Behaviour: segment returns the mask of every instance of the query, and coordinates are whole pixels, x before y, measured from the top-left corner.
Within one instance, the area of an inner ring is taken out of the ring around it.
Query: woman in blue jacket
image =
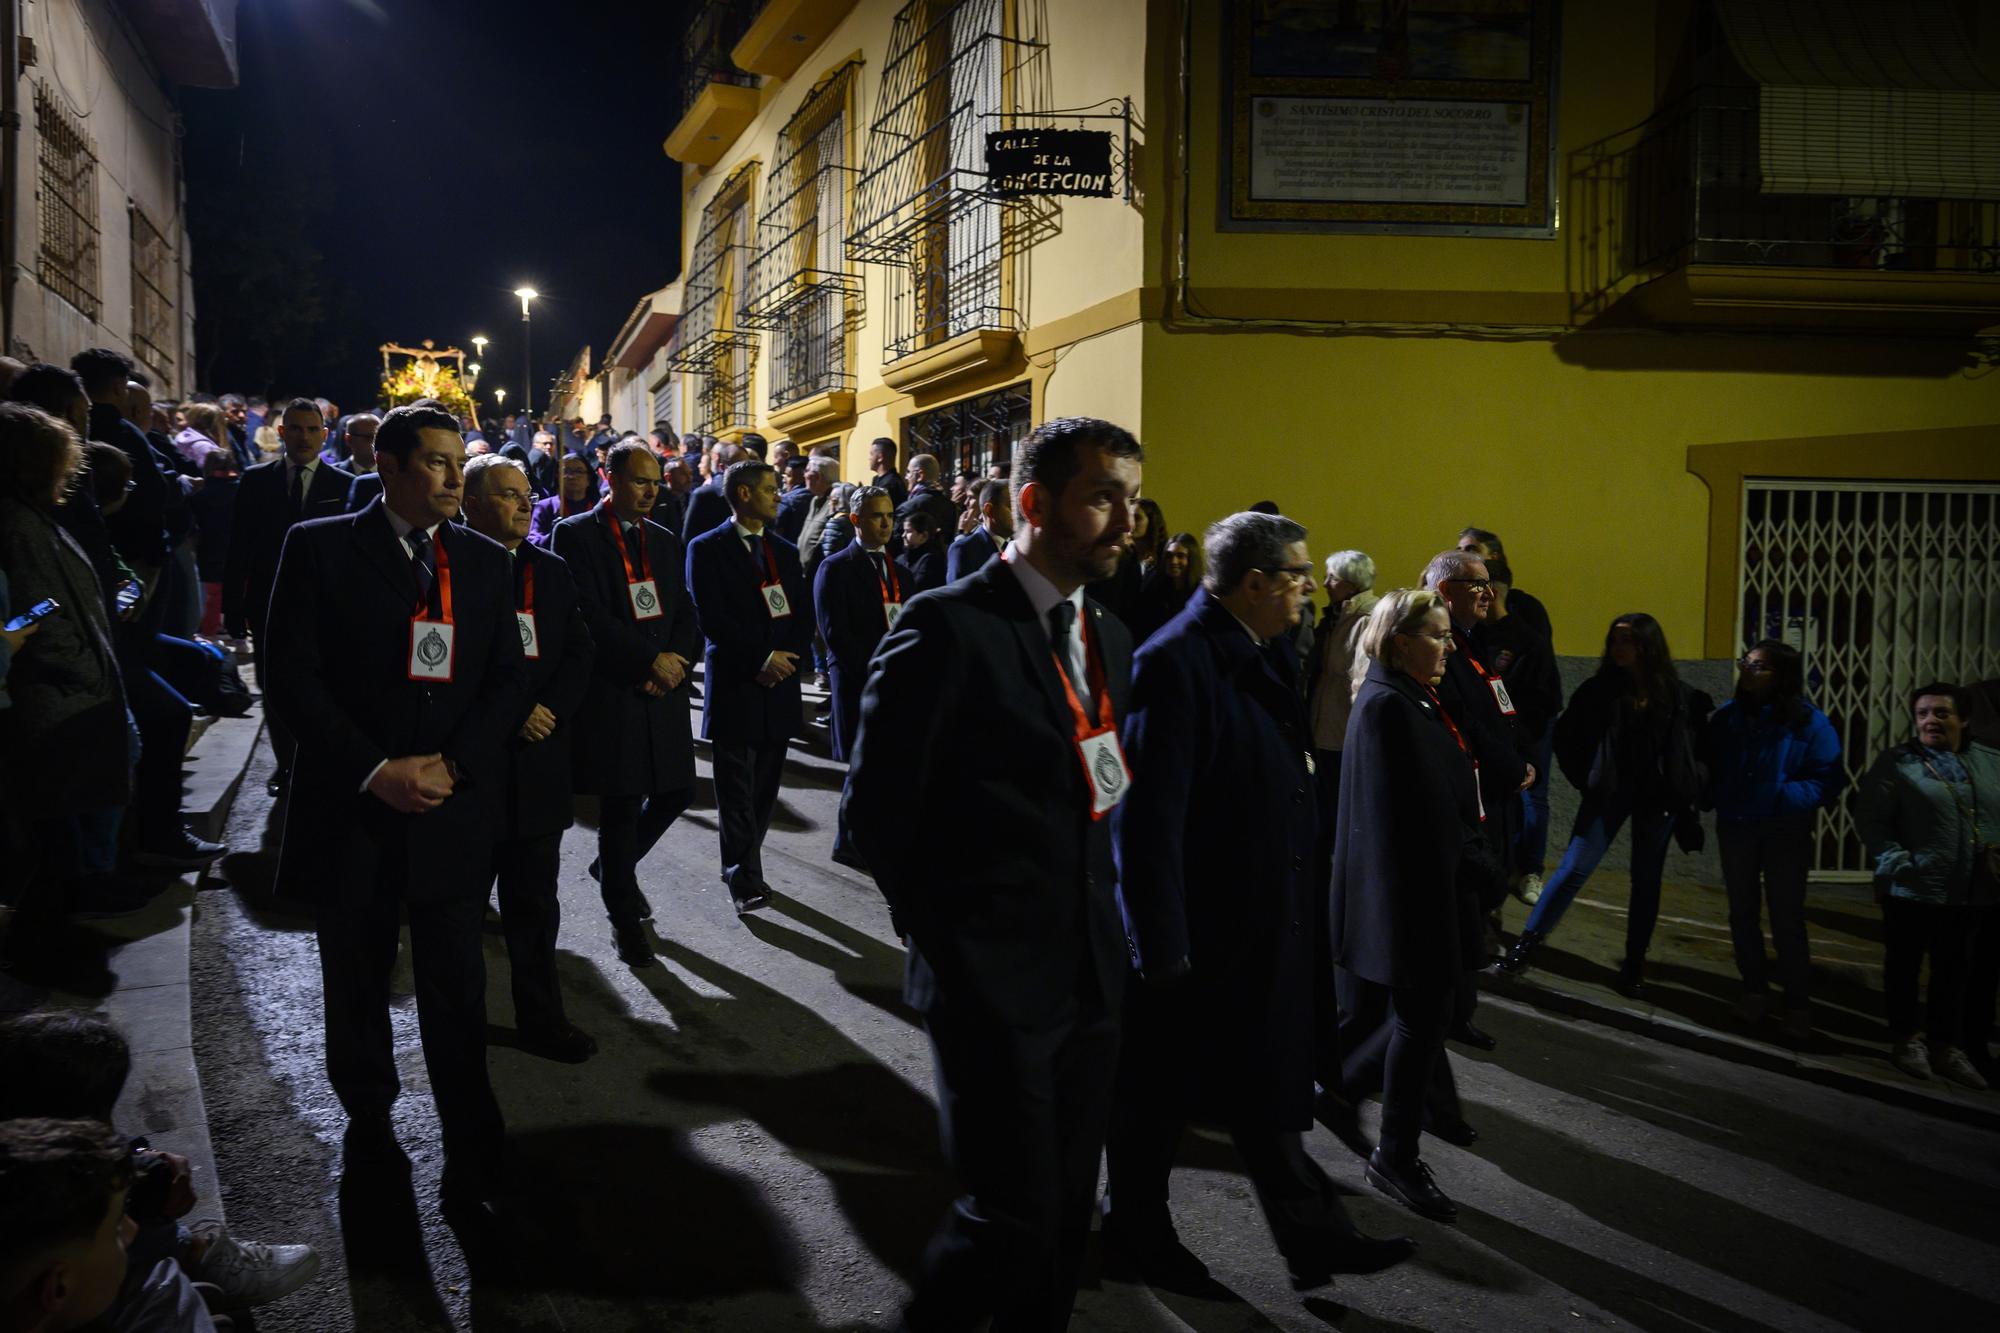
[[[1769,1012],[1769,967],[1762,928],[1763,907],[1768,904],[1788,1035],[1801,1043],[1810,1037],[1809,960],[1804,904],[1818,809],[1831,805],[1846,784],[1839,737],[1825,715],[1804,698],[1803,657],[1797,648],[1768,638],[1753,645],[1740,661],[1735,697],[1716,711],[1707,728],[1707,755],[1735,957],[1745,990],[1735,1009],[1745,1023],[1757,1023]]]

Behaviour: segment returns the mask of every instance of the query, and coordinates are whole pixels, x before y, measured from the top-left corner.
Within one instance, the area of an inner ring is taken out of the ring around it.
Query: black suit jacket
[[[983,526],[957,539],[950,546],[947,554],[945,582],[956,582],[979,569],[988,561],[997,556],[1004,544]]]
[[[996,560],[962,581],[914,598],[873,658],[842,807],[852,836],[912,946],[906,970],[905,999],[924,1012],[942,999],[1022,1029],[1054,1022],[1082,984],[1095,985],[1115,1013],[1130,962],[1117,906],[1109,819],[1093,821],[1073,723],[1046,632],[1010,564]],[[1129,693],[1132,647],[1129,635],[1103,608],[1086,600],[1092,635],[1099,642],[1116,721],[1123,723]],[[969,856],[962,831],[972,819],[993,835]]]
[[[545,497],[555,493],[560,483],[560,464],[554,457],[544,454],[527,444],[509,440],[497,452],[513,461],[522,469],[537,497]]]
[[[225,560],[222,587],[222,611],[226,624],[247,624],[253,633],[263,632],[280,556],[289,529],[298,522],[342,514],[356,479],[348,472],[319,461],[314,468],[300,513],[292,514],[287,492],[290,462],[281,457],[246,470],[239,479],[230,524],[230,541]]]
[[[796,548],[767,527],[762,538],[776,565],[792,614],[781,618],[770,617],[760,589],[768,571],[754,564],[733,523],[710,531],[690,544],[686,559],[688,588],[696,606],[705,640],[703,737],[720,744],[783,745],[797,732],[802,720],[802,676],[798,672],[769,689],[754,680],[773,650],[808,654],[813,628],[809,602]]]
[[[684,584],[682,549],[675,534],[649,520],[644,525],[648,571],[657,585],[663,615],[641,622],[632,611],[623,561],[600,506],[556,524],[551,546],[570,563],[580,604],[597,648],[592,680],[579,713],[574,768],[576,791],[599,795],[641,795],[686,789],[694,784],[694,754],[690,714],[691,668],[701,647],[700,627]],[[641,692],[653,660],[662,652],[675,652],[690,664],[689,680],[657,699]]]
[[[719,478],[703,484],[689,493],[680,535],[684,546],[691,546],[694,540],[731,520],[733,512],[723,491],[722,483]]]
[[[887,630],[881,581],[867,552],[857,541],[819,563],[814,580],[814,612],[818,628],[830,656],[829,682],[832,695],[833,757],[841,762],[851,758],[859,728],[862,691],[866,682],[869,662]],[[885,552],[881,553],[899,599],[907,602],[916,593],[905,573]]]
[[[513,609],[508,557],[498,544],[457,524],[441,525],[452,581],[455,634],[454,677],[449,683],[413,681],[408,675],[410,621],[419,597],[410,559],[379,501],[360,513],[304,522],[292,528],[280,559],[268,629],[267,704],[297,737],[298,747],[279,875],[294,893],[354,902],[372,894],[384,863],[402,861],[409,901],[429,901],[482,892],[487,846],[494,840],[509,776],[504,743],[523,717],[524,667]],[[362,788],[382,760],[440,753],[464,773],[452,796],[436,809],[413,815],[398,813]]]
[[[356,513],[383,494],[382,477],[377,473],[372,472],[357,476],[351,485],[345,504],[345,512]]]
[[[89,416],[89,434],[92,441],[111,444],[125,453],[133,465],[132,488],[125,504],[104,520],[114,546],[127,560],[155,567],[165,563],[170,550],[165,512],[170,502],[168,489],[177,485],[168,471],[163,471],[158,458],[143,431],[123,417],[116,405],[92,404]]]
[[[906,550],[896,561],[910,585],[912,595],[943,586],[946,581],[944,552],[940,548],[936,537],[915,551]]]
[[[529,570],[533,571],[534,612],[539,656],[524,660],[525,694],[507,741],[508,783],[502,838],[526,838],[558,832],[572,824],[572,764],[579,719],[592,678],[595,648],[570,568],[562,558],[524,541],[516,548],[512,573],[513,607],[521,609]],[[518,730],[536,703],[548,709],[555,717],[554,731],[542,741],[527,741]]]
[[[1458,649],[1446,658],[1444,677],[1437,687],[1440,700],[1466,737],[1479,763],[1479,785],[1491,827],[1488,835],[1501,837],[1518,804],[1512,799],[1526,773],[1528,738],[1513,718],[1502,713],[1490,687],[1470,661],[1476,650],[1465,635],[1454,629]]]

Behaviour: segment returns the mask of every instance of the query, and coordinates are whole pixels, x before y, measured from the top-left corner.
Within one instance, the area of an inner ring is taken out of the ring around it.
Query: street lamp
[[[475,354],[483,357],[484,346],[491,340],[483,335],[475,336],[470,339],[475,348]]]
[[[531,328],[530,303],[540,295],[533,287],[523,286],[516,289],[513,294],[521,301],[523,328],[523,344],[524,394],[521,412],[524,417],[532,415],[532,379],[530,342]]]
[[[482,369],[480,362],[472,362],[467,365],[468,374],[471,385],[476,386],[477,379]]]
[[[503,388],[497,388],[493,391],[496,403],[499,407],[504,408],[504,402],[506,395],[506,390]]]

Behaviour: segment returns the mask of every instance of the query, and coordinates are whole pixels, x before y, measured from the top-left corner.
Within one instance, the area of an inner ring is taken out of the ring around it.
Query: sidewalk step
[[[256,707],[242,717],[211,719],[190,750],[184,765],[183,809],[190,826],[204,839],[219,840],[239,785],[262,730],[261,710]]]

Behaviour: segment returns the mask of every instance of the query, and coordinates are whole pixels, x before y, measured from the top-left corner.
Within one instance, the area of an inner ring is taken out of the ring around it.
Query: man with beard
[[[991,480],[980,483],[977,493],[981,522],[977,528],[953,542],[947,553],[946,582],[956,582],[979,569],[1002,550],[1014,532],[1014,518],[1009,487],[1005,482]]]
[[[1132,642],[1123,627],[1083,595],[1084,585],[1114,570],[1134,518],[1144,454],[1131,434],[1101,419],[1065,418],[1043,424],[1016,451],[1014,476],[1020,525],[1002,560],[910,602],[872,661],[843,809],[852,836],[910,947],[904,998],[924,1015],[933,1048],[944,1140],[963,1192],[933,1242],[904,1320],[910,1330],[969,1329],[987,1320],[1000,1332],[1063,1328],[1073,1303],[1109,1105],[1127,953],[1115,898],[1109,815],[1130,786],[1118,738],[1128,687]],[[971,810],[998,832],[976,859],[965,857],[962,830]]]

